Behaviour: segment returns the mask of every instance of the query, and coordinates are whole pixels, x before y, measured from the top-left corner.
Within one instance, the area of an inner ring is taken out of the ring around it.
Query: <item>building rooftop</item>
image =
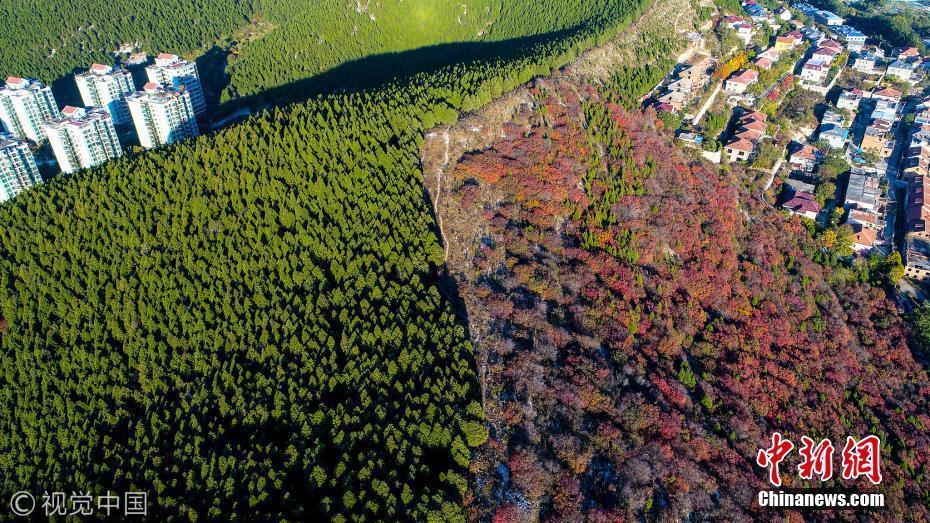
[[[880,202],[881,194],[880,184],[881,180],[876,173],[871,173],[855,167],[850,172],[846,198],[849,203],[862,207],[869,208],[874,208],[878,206]]]
[[[899,91],[890,87],[888,87],[874,93],[873,92],[872,98],[883,98],[896,101],[901,99],[902,93]]]
[[[728,80],[729,81],[745,84],[748,84],[757,80],[759,76],[759,72],[749,69],[745,69],[730,77]]]
[[[812,194],[804,192],[796,192],[792,198],[784,203],[782,207],[796,213],[805,213],[810,212],[815,214],[820,212],[821,208]]]
[[[830,28],[832,32],[845,38],[866,38],[865,34],[850,26],[844,25],[837,25]]]
[[[751,141],[741,138],[735,138],[726,145],[726,148],[729,148],[742,151],[748,152],[753,151],[754,145]]]

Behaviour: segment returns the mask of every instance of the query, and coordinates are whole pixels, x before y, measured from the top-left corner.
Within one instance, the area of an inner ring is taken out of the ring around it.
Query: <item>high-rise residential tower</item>
[[[31,140],[38,143],[42,142],[46,139],[43,127],[46,122],[59,118],[59,110],[50,88],[36,80],[13,77],[8,77],[5,86],[0,87],[0,121],[7,132],[18,138]]]
[[[132,122],[125,99],[135,91],[131,74],[128,70],[101,64],[93,64],[89,71],[75,75],[75,81],[85,106],[92,107],[104,107],[110,114],[114,124],[119,125]]]
[[[68,173],[98,165],[110,159],[120,157],[122,153],[111,115],[108,111],[101,107],[86,110],[81,108],[66,106],[62,111],[63,117],[46,125],[46,132],[56,158],[62,171]]]
[[[190,95],[184,88],[177,89],[168,87],[161,87],[153,83],[148,83],[142,92],[135,93],[127,98],[129,108],[141,145],[147,148],[156,147],[187,138],[196,137],[199,133]]]
[[[189,94],[194,111],[197,117],[202,117],[205,113],[206,107],[202,87],[197,68],[196,63],[185,60],[173,54],[161,53],[155,59],[155,63],[145,69],[150,82],[164,86],[178,88],[184,87]]]
[[[10,199],[37,183],[42,181],[32,153],[27,142],[16,138],[6,133],[0,133],[0,202]]]

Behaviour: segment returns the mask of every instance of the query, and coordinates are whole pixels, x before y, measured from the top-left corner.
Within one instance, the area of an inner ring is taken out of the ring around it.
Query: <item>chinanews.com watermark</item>
[[[782,488],[782,463],[795,447],[793,442],[776,432],[771,435],[770,446],[758,450],[755,463],[760,467],[767,469],[769,483],[778,488],[759,491],[756,501],[759,507],[770,509],[799,510],[870,510],[885,508],[885,493],[843,488]],[[801,460],[797,467],[797,475],[801,480],[825,482],[837,477],[847,481],[859,481],[868,480],[873,489],[882,483],[881,464],[881,439],[873,434],[858,439],[848,436],[840,452],[840,466],[838,472],[834,472],[834,456],[837,450],[829,439],[822,439],[818,442],[806,436],[801,436],[801,446],[798,450]]]
[[[841,509],[879,509],[885,507],[885,497],[883,493],[873,493],[839,489],[787,489],[783,490],[763,490],[758,493],[757,502],[760,507],[765,508],[793,510],[798,509],[824,510]]]
[[[124,518],[136,516],[147,517],[148,507],[148,492],[130,492],[116,493],[108,491],[104,494],[95,495],[84,492],[73,491],[69,494],[65,492],[50,492],[34,493],[24,490],[14,493],[9,500],[9,508],[14,516],[25,518],[39,516],[53,517],[58,516],[73,518],[94,516],[99,517]]]

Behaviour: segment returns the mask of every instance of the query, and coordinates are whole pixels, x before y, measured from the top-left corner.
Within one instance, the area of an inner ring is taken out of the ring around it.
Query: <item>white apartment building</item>
[[[50,88],[36,80],[13,77],[8,77],[5,86],[0,87],[0,122],[9,133],[18,138],[31,140],[37,143],[42,143],[46,139],[43,127],[46,122],[59,118],[59,110]]]
[[[89,71],[75,75],[75,80],[85,107],[103,107],[108,111],[112,118],[114,124],[119,125],[131,122],[131,118],[125,98],[135,91],[131,74],[127,69],[116,69],[110,66],[96,63],[91,66]]]
[[[195,114],[199,117],[204,116],[206,107],[202,88],[197,68],[195,63],[180,58],[173,54],[161,53],[155,59],[155,64],[148,66],[146,71],[149,81],[158,85],[173,87],[179,89],[183,87],[188,91]]]
[[[88,110],[67,106],[62,110],[63,118],[47,124],[45,128],[50,144],[61,169],[64,173],[70,173],[95,166],[114,158],[120,157],[122,153],[111,115],[106,109],[99,107]]]
[[[161,87],[153,83],[148,83],[142,92],[135,93],[126,99],[141,145],[147,148],[153,148],[187,138],[196,137],[199,133],[190,94],[187,90]]]
[[[12,198],[34,185],[42,181],[32,153],[27,142],[18,139],[6,133],[0,133],[0,203]]]

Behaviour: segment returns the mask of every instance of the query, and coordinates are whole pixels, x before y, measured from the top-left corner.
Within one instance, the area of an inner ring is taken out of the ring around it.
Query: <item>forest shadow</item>
[[[85,106],[76,85],[75,75],[86,71],[87,68],[74,67],[69,73],[54,80],[50,86],[59,109],[69,105],[79,107]]]
[[[231,53],[229,49],[215,44],[205,53],[196,58],[196,65],[201,78],[202,89],[207,107],[208,114],[216,113],[220,104],[221,94],[230,83],[231,76],[226,72],[227,60]]]
[[[221,102],[213,116],[213,121],[221,121],[246,109],[253,113],[266,109],[305,101],[316,96],[335,93],[352,93],[410,79],[418,74],[431,72],[455,65],[482,62],[506,61],[522,57],[535,46],[543,42],[557,40],[582,29],[583,24],[571,28],[519,38],[493,42],[462,42],[439,44],[405,51],[377,54],[345,62],[323,73],[267,89],[258,93]]]

